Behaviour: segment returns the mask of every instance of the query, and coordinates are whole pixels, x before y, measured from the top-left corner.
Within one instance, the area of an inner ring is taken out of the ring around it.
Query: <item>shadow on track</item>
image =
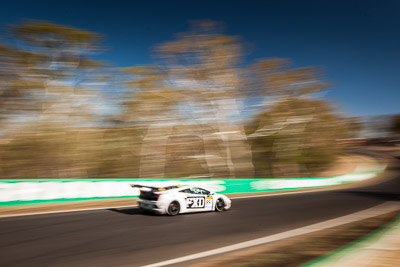
[[[149,212],[142,211],[141,209],[137,208],[129,208],[119,209],[113,208],[115,209],[107,209],[110,211],[127,215],[140,215],[155,216],[156,214]]]

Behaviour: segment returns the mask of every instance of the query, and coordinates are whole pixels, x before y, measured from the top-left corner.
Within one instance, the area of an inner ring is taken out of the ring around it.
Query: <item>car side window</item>
[[[190,193],[188,194],[192,193],[190,189],[185,189],[178,192],[186,193]]]
[[[197,189],[199,188],[192,188],[190,189],[192,194],[200,194],[199,190]]]
[[[191,188],[191,193],[193,194],[197,194],[208,195],[210,192],[206,190],[199,188]]]

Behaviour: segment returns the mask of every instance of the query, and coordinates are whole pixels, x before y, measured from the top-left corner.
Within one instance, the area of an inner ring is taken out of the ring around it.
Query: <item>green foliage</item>
[[[247,125],[247,130],[252,141],[253,161],[256,166],[256,177],[266,177],[267,174],[274,177],[281,176],[297,176],[314,174],[323,167],[329,166],[340,152],[336,142],[338,138],[348,137],[353,130],[354,125],[347,123],[345,119],[336,113],[328,102],[320,99],[298,98],[291,98],[282,99],[274,104],[268,109],[257,115],[255,119]]]
[[[26,42],[32,45],[43,49],[45,48],[53,50],[60,50],[67,46],[81,47],[87,49],[93,49],[97,47],[96,44],[101,37],[99,34],[74,28],[41,21],[27,20],[19,25],[15,25],[10,27],[11,32],[15,38]]]
[[[246,79],[247,94],[262,96],[286,96],[297,97],[307,95],[326,89],[329,85],[329,84],[321,80],[321,68],[317,67],[306,67],[291,69],[287,68],[290,66],[290,60],[281,58],[271,58],[269,59],[262,59],[248,68]]]

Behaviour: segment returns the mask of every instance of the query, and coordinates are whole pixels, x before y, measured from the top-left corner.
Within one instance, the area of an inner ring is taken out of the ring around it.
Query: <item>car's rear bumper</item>
[[[138,199],[138,204],[141,209],[147,210],[160,214],[164,214],[166,213],[165,209],[159,202],[155,201],[148,200]]]

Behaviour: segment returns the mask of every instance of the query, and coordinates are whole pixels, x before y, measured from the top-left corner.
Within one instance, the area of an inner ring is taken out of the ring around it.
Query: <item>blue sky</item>
[[[2,3],[0,9],[0,26],[17,23],[24,19],[39,19],[101,33],[105,36],[104,44],[110,49],[98,58],[110,62],[115,66],[120,67],[147,64],[153,61],[149,56],[153,45],[172,39],[175,33],[187,31],[189,20],[210,19],[224,22],[226,26],[226,33],[240,36],[248,49],[244,63],[250,63],[256,58],[277,57],[290,58],[297,66],[324,66],[326,80],[334,84],[324,96],[340,106],[342,111],[352,115],[375,115],[400,113],[400,1],[250,1],[125,1],[21,1],[15,0]]]

